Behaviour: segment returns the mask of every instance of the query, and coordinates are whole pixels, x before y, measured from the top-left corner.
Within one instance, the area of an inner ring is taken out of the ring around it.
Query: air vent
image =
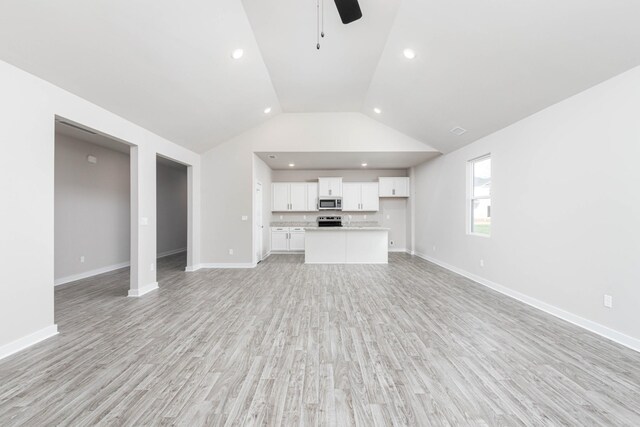
[[[467,132],[467,130],[463,128],[459,127],[455,127],[451,129],[450,132],[458,136],[462,135]]]
[[[267,158],[271,159],[275,159],[278,157],[274,154],[271,154],[267,156],[269,157]]]
[[[96,133],[87,129],[65,121],[58,120],[57,122],[63,125],[74,128],[87,133],[94,135],[96,135]]]

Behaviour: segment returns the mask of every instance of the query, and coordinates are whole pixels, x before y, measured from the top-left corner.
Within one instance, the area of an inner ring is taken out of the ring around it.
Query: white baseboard
[[[390,253],[407,253],[408,251],[406,249],[402,248],[389,248],[388,251]]]
[[[255,268],[257,264],[252,262],[250,263],[203,263],[187,267],[184,271],[190,272],[194,272],[201,269],[244,269]]]
[[[130,289],[128,292],[128,296],[131,297],[140,297],[150,292],[159,288],[158,283],[159,282],[154,282],[137,289]]]
[[[158,259],[162,258],[176,254],[186,252],[187,250],[186,246],[185,248],[181,248],[167,251],[160,253],[157,254],[156,258]]]
[[[54,279],[54,286],[57,286],[72,282],[102,274],[124,268],[130,266],[130,261],[103,267],[96,269],[72,275],[56,279]]]
[[[526,304],[601,336],[636,351],[640,352],[640,340],[595,322],[559,308],[547,303],[486,279],[474,274],[421,253],[415,252],[415,255],[446,269],[468,278],[473,281]]]
[[[11,342],[0,347],[0,359],[5,358],[22,350],[46,339],[58,334],[57,324],[54,324]]]

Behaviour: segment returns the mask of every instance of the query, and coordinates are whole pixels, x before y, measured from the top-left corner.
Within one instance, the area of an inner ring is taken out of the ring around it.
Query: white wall
[[[347,222],[351,215],[351,221],[371,221],[379,223],[383,227],[389,228],[389,250],[403,251],[407,249],[407,239],[408,227],[407,216],[408,198],[380,198],[379,212],[354,213],[356,212],[329,211],[305,213],[298,213],[276,212],[271,217],[271,221],[315,221],[317,216],[334,214],[343,216],[343,221]],[[335,176],[343,178],[343,182],[377,182],[379,177],[390,177],[407,176],[407,169],[394,170],[359,169],[355,170],[273,170],[273,182],[305,182],[317,181],[318,177],[330,177]]]
[[[157,195],[156,199],[157,207],[157,254],[161,255],[187,249],[188,198],[188,181],[187,168],[181,165],[171,166],[162,161],[157,162]]]
[[[129,262],[130,258],[130,159],[128,154],[106,148],[60,134],[55,135],[55,282],[67,282],[81,274]],[[97,157],[97,164],[92,164],[87,161],[88,154]],[[79,259],[84,255],[84,263]]]
[[[155,271],[150,271],[150,265],[155,262],[155,166],[157,153],[190,165],[190,182],[194,207],[189,213],[189,241],[191,262],[199,263],[200,233],[200,156],[152,133],[91,103],[6,63],[0,61],[0,135],[3,163],[0,169],[0,197],[4,204],[0,212],[0,269],[3,273],[3,279],[0,283],[0,356],[55,332],[53,304],[54,260],[54,117],[58,115],[135,145],[130,153],[137,173],[131,175],[132,189],[139,194],[138,203],[131,207],[135,220],[143,216],[149,218],[149,226],[138,225],[131,230],[135,244],[131,259],[138,262],[138,269],[132,269],[132,286],[144,287],[155,282]]]
[[[332,152],[339,151],[436,151],[432,148],[359,113],[317,113],[313,114],[280,114],[264,124],[248,131],[229,141],[203,154],[202,199],[203,234],[202,257],[204,263],[232,263],[243,264],[252,262],[252,221],[242,221],[243,214],[252,217],[253,153],[264,151],[309,151],[313,152],[326,151]],[[234,249],[234,254],[230,255],[228,249]],[[224,210],[219,204],[224,202]]]
[[[640,205],[638,171],[640,156],[640,67],[628,72],[551,107],[466,147],[415,168],[416,203],[415,224],[416,251],[427,256],[495,283],[520,294],[587,320],[583,324],[640,349],[640,229]],[[465,233],[465,169],[468,160],[487,153],[492,154],[492,238],[470,236]],[[603,308],[603,294],[613,295],[614,309]],[[484,259],[485,267],[480,267],[479,260]]]

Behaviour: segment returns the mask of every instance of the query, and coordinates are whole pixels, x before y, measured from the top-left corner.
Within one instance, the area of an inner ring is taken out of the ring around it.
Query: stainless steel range
[[[317,219],[318,227],[342,227],[342,217],[340,216],[318,216]]]

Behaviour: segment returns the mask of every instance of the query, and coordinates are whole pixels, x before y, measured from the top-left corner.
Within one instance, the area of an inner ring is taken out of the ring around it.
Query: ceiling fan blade
[[[336,5],[343,24],[348,24],[361,18],[362,17],[362,13],[359,5],[358,0],[334,0]]]

